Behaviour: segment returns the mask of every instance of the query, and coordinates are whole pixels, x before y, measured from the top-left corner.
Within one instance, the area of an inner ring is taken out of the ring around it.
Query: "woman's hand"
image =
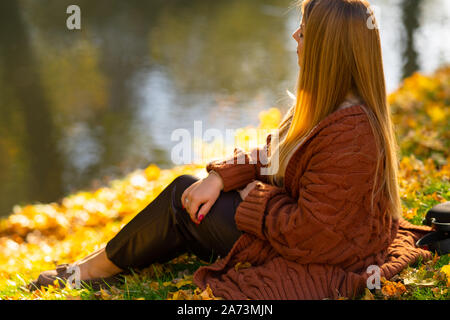
[[[253,181],[247,185],[244,189],[240,190],[239,191],[240,195],[242,200],[246,200],[245,199],[252,189],[259,183],[261,183],[260,181],[256,180]]]
[[[201,222],[218,198],[223,187],[223,182],[221,177],[216,173],[210,173],[208,177],[197,181],[187,188],[183,193],[181,198],[181,202],[183,206],[189,214],[192,221],[197,224]]]

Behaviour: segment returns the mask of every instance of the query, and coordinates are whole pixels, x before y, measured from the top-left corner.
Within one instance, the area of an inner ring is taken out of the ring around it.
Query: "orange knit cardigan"
[[[424,226],[415,226],[402,219],[395,222],[385,210],[386,198],[379,194],[375,198],[374,210],[370,210],[370,199],[376,163],[375,140],[365,111],[359,104],[348,108],[335,111],[319,123],[307,137],[291,158],[286,169],[284,188],[268,184],[265,176],[260,176],[261,163],[251,164],[246,152],[246,164],[232,164],[227,160],[210,162],[207,166],[207,171],[215,170],[224,180],[224,192],[243,187],[255,179],[261,181],[238,206],[235,217],[236,225],[244,233],[236,242],[227,256],[219,259],[211,265],[201,267],[194,273],[194,283],[204,290],[208,283],[215,295],[227,299],[317,299],[345,297],[354,297],[364,289],[367,278],[373,274],[366,271],[371,264],[380,267],[380,275],[388,279],[421,256],[426,260],[431,258],[431,253],[415,246],[415,241],[431,229]],[[249,262],[251,267],[243,268],[235,267],[238,262]],[[238,156],[235,149],[234,160]],[[266,147],[270,141],[269,134]]]

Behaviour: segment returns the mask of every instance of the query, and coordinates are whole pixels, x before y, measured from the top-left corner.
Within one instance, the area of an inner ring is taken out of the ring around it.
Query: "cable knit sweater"
[[[375,199],[374,211],[370,209],[370,199],[376,163],[375,140],[366,114],[362,106],[356,105],[345,109],[337,110],[321,121],[306,138],[290,159],[285,174],[285,183],[283,188],[268,184],[265,176],[260,175],[261,162],[252,165],[246,152],[246,164],[231,164],[228,160],[210,162],[206,168],[208,172],[214,170],[222,177],[225,191],[244,187],[255,179],[261,181],[238,206],[235,217],[236,225],[244,233],[236,242],[226,257],[217,260],[214,264],[199,268],[194,275],[194,283],[204,290],[208,283],[215,295],[227,299],[319,299],[357,296],[366,285],[367,278],[373,273],[367,273],[367,268],[372,265],[380,266],[381,277],[390,278],[421,256],[426,260],[431,258],[431,253],[415,247],[415,241],[431,229],[424,226],[415,226],[402,219],[394,221],[385,209],[387,199],[379,193]],[[236,267],[239,261],[247,268]],[[266,147],[271,141],[268,135]],[[236,148],[233,158],[237,159]]]

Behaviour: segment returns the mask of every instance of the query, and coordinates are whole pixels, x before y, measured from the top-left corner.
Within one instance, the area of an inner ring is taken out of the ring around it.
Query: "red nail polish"
[[[205,215],[200,215],[198,218],[199,221],[201,222],[203,220],[204,216]]]

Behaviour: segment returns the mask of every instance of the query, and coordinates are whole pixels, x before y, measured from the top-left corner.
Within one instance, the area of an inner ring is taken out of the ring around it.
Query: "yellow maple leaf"
[[[177,288],[181,288],[182,286],[192,284],[192,281],[185,279],[181,279],[175,282],[175,285]]]
[[[445,274],[447,278],[447,286],[450,287],[450,264],[448,265],[446,265],[441,268],[440,271],[441,272]]]
[[[362,296],[362,300],[375,300],[375,299],[373,295],[369,289],[367,288],[365,288],[365,293],[363,297]]]
[[[101,298],[104,300],[110,300],[112,298],[111,295],[108,290],[104,290],[102,287],[100,290]]]
[[[146,179],[149,181],[155,180],[158,178],[159,178],[161,172],[160,171],[159,167],[153,164],[152,164],[146,168],[144,172],[145,174]]]
[[[436,104],[432,104],[426,107],[426,111],[433,123],[437,123],[446,119],[446,114],[443,108],[443,107],[440,106]]]
[[[387,297],[398,297],[407,291],[405,286],[401,283],[400,282],[396,282],[386,281],[383,286],[381,290],[382,294]]]
[[[169,292],[168,295],[168,300],[191,300],[193,299],[193,295],[191,291],[192,290],[179,290],[175,292]]]

